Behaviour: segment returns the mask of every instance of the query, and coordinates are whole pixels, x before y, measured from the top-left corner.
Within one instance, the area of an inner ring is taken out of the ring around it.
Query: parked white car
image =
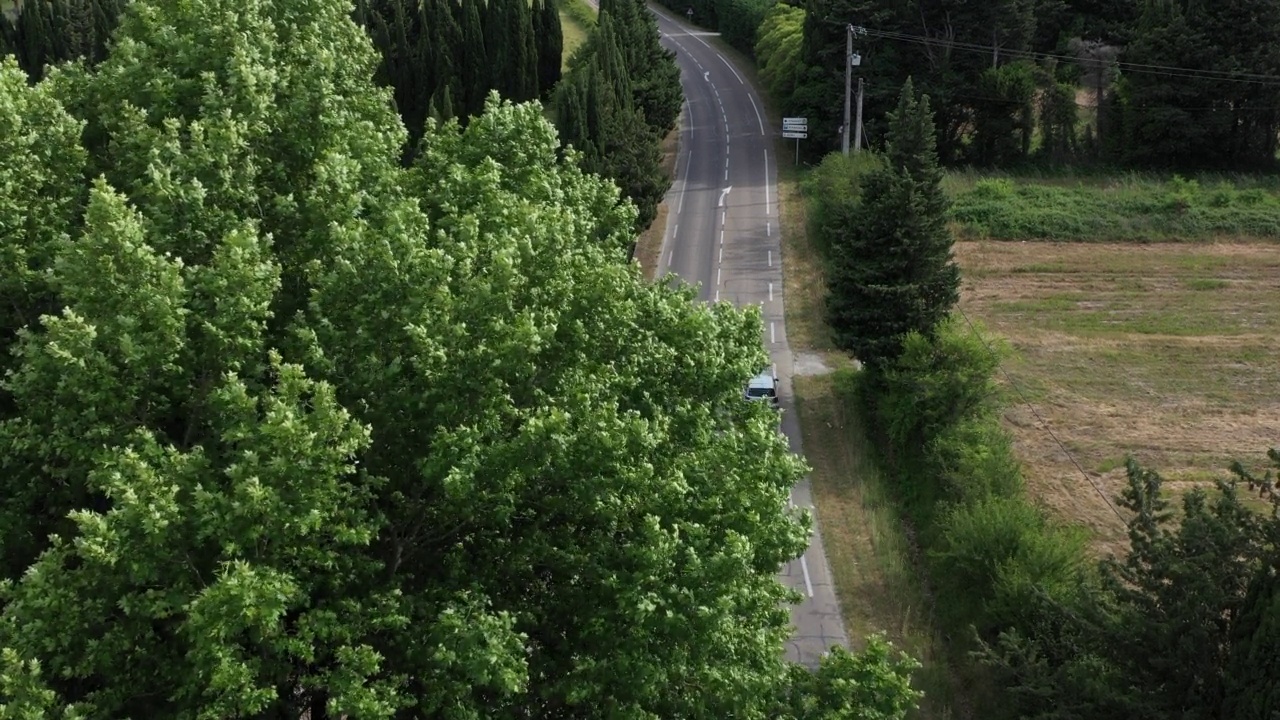
[[[744,393],[744,399],[751,401],[765,401],[774,407],[778,406],[777,378],[769,371],[764,371],[754,377],[749,381]]]

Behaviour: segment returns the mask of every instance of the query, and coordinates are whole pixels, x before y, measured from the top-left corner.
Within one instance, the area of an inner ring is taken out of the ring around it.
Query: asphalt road
[[[793,362],[784,323],[780,241],[776,187],[775,129],[769,126],[758,91],[726,59],[700,36],[707,34],[674,19],[669,12],[651,6],[657,17],[664,44],[676,52],[686,99],[674,183],[667,196],[669,211],[658,275],[672,273],[688,283],[700,285],[700,301],[728,301],[740,306],[756,304],[762,307],[764,340],[779,376],[782,426],[793,452],[803,453],[791,386]],[[803,601],[790,609],[795,632],[787,647],[787,658],[814,667],[831,644],[848,645],[817,521],[806,554],[783,569],[782,580],[802,594]],[[793,505],[813,508],[808,478],[792,490]]]

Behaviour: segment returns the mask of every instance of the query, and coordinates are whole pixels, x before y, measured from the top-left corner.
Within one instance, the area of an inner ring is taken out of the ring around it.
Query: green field
[[[944,187],[953,200],[952,219],[957,236],[963,239],[1042,239],[1096,242],[1119,241],[1155,242],[1259,239],[1280,240],[1280,193],[1274,180],[1229,176],[1208,176],[1196,179],[1135,174],[1117,176],[1073,175],[1020,177],[960,172],[948,174]]]

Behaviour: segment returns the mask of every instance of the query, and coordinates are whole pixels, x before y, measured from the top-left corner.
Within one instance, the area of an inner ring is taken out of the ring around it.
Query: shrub
[[[1027,625],[1032,620],[1024,615],[1024,610],[1035,606],[1035,596],[1041,593],[1052,596],[1068,593],[1080,585],[1085,562],[1085,537],[1081,532],[1052,526],[1041,512],[1020,495],[1009,497],[989,496],[972,503],[953,506],[940,518],[938,546],[930,555],[932,574],[940,592],[950,599],[943,607],[953,623],[972,624],[983,639],[992,641],[1002,629]]]
[[[868,153],[856,153],[845,156],[839,153],[831,153],[805,178],[804,195],[811,199],[808,216],[810,236],[817,239],[819,248],[828,256],[833,240],[852,219],[851,215],[860,198],[863,177],[882,166],[884,162],[879,155]]]
[[[997,389],[992,376],[999,363],[999,354],[980,337],[961,324],[954,316],[950,316],[936,327],[934,338],[929,338],[913,332],[904,339],[901,355],[881,372],[878,379],[879,390],[876,417],[888,440],[894,447],[904,450],[924,448],[945,431],[969,418],[985,414],[994,409]]]

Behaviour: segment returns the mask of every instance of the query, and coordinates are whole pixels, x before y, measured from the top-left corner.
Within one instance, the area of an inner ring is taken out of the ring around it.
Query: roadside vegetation
[[[1278,602],[1275,559],[1280,531],[1280,503],[1269,475],[1236,463],[1210,487],[1198,487],[1171,498],[1162,477],[1127,457],[1116,499],[1104,499],[1128,540],[1099,563],[1089,549],[1090,533],[1041,504],[1028,484],[1003,417],[1009,397],[996,378],[1011,349],[955,305],[959,296],[942,192],[927,105],[914,99],[910,82],[887,128],[885,163],[830,158],[816,174],[827,186],[810,194],[811,223],[827,264],[828,316],[837,345],[864,361],[849,398],[867,419],[863,425],[911,542],[912,557],[943,635],[953,677],[965,678],[964,717],[1127,717],[1268,718],[1276,695],[1256,664],[1275,663],[1275,629],[1269,617]],[[1224,289],[1214,278],[1195,278],[1189,294]],[[848,462],[844,473],[868,477],[862,463]],[[852,193],[832,192],[841,181],[858,189]],[[1097,246],[1077,246],[1101,263]],[[1280,467],[1280,455],[1272,454],[1267,466]]]

